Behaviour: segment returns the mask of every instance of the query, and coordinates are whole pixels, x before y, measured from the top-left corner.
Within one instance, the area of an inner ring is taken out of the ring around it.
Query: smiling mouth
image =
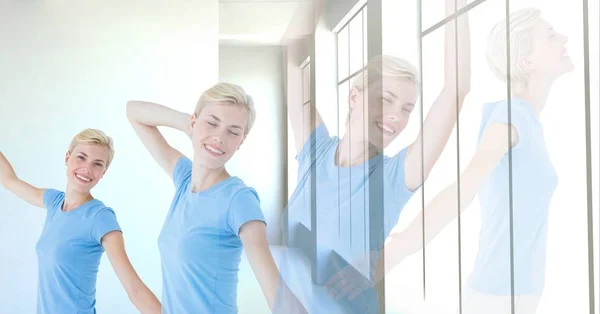
[[[392,135],[396,133],[396,131],[390,127],[382,123],[378,122],[376,122],[376,126],[385,133],[389,135]]]
[[[85,176],[79,174],[75,174],[75,176],[78,180],[79,181],[85,184],[87,184],[93,181],[92,179]]]
[[[204,144],[204,147],[206,151],[210,154],[214,156],[221,156],[225,154],[225,152],[215,147],[208,145]]]

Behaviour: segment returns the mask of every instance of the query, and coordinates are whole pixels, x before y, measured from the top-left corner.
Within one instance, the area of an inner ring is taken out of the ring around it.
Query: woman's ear
[[[189,119],[188,127],[186,132],[187,136],[191,139],[193,134],[193,130],[196,123],[196,115],[194,114],[190,116],[190,121]]]
[[[189,125],[190,129],[194,129],[193,128],[196,122],[196,115],[194,114],[190,116]]]
[[[525,56],[520,56],[518,62],[519,62],[519,66],[527,72],[529,73],[530,72],[536,69],[536,65],[530,58]]]
[[[350,109],[354,109],[356,106],[358,100],[362,98],[361,93],[358,89],[357,87],[353,86],[350,91],[349,96],[349,105]]]
[[[65,166],[67,165],[70,158],[70,152],[67,151],[65,157]]]

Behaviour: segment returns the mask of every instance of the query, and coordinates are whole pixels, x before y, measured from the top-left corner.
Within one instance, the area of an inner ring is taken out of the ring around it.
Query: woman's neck
[[[198,160],[194,160],[192,168],[191,191],[195,193],[205,190],[230,177],[229,174],[223,166],[217,169],[212,169],[208,168],[199,161]]]
[[[88,192],[84,193],[79,192],[71,188],[67,187],[65,194],[64,202],[63,202],[61,210],[67,212],[77,208],[82,205],[89,201],[94,199],[92,195]]]
[[[545,78],[531,78],[526,91],[518,93],[513,93],[513,96],[524,100],[531,104],[538,116],[539,116],[544,108],[549,95],[550,91],[555,79]]]
[[[359,165],[364,163],[368,160],[377,155],[377,150],[369,142],[365,140],[353,142],[349,139],[348,133],[346,133],[340,141],[336,151],[335,160],[335,164],[340,167],[351,167]]]

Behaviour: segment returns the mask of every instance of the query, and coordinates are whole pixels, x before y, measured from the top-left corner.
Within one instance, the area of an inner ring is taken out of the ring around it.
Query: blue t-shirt
[[[353,265],[364,275],[368,275],[373,266],[366,253],[368,246],[373,251],[380,250],[391,230],[397,223],[401,211],[414,193],[406,187],[404,167],[406,148],[391,158],[380,154],[361,164],[351,167],[340,167],[335,164],[335,155],[340,141],[339,137],[331,137],[324,123],[317,127],[296,157],[299,165],[297,186],[288,203],[287,210],[289,234],[288,245],[299,247],[309,247],[313,239],[309,237],[301,237],[293,230],[300,225],[307,229],[311,230],[311,180],[311,172],[314,168],[316,182],[314,200],[316,205],[317,221],[317,230],[311,233],[316,236],[317,256],[317,267],[326,273],[321,277],[325,280],[339,270],[337,266],[327,264],[328,254],[333,250],[347,261],[357,263]],[[370,230],[370,219],[383,219],[384,223],[383,230]],[[372,303],[376,299],[373,290],[367,300],[358,298],[358,303]],[[371,235],[376,233],[377,243],[369,243]],[[354,308],[355,303],[349,306]]]
[[[97,273],[101,257],[104,251],[101,240],[104,235],[112,231],[121,231],[114,212],[111,208],[105,206],[101,201],[94,199],[87,202],[75,209],[67,212],[61,210],[65,194],[56,190],[48,189],[43,196],[44,206],[48,209],[44,227],[36,247],[38,262],[38,275],[37,314],[54,314],[58,313],[71,314],[89,314],[96,313],[95,307],[96,301],[95,297]]]
[[[475,290],[483,293],[497,295],[511,295],[511,277],[514,277],[514,294],[537,294],[543,290],[545,279],[545,267],[549,204],[558,182],[557,175],[547,151],[542,126],[532,105],[522,99],[512,98],[510,123],[517,131],[519,141],[512,151],[513,234],[514,271],[511,272],[510,255],[509,166],[508,151],[479,189],[479,198],[481,206],[481,227],[478,253],[473,272],[469,277],[470,284]],[[479,141],[488,126],[492,124],[508,124],[508,101],[503,101],[486,104],[484,108],[479,136]]]
[[[243,224],[252,220],[265,221],[261,210],[258,196],[255,190],[247,186],[238,177],[230,177],[205,190],[195,193],[191,192],[192,161],[183,156],[176,164],[173,175],[176,192],[158,241],[161,258],[163,281],[162,309],[164,314],[220,314],[237,313],[237,289],[239,265],[243,246],[238,234]]]

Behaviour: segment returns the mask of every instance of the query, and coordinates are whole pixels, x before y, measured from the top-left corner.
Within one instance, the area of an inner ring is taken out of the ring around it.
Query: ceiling
[[[309,11],[313,0],[219,0],[219,36],[221,44],[234,45],[280,45],[283,38],[290,25],[290,22],[299,18],[299,14]]]

